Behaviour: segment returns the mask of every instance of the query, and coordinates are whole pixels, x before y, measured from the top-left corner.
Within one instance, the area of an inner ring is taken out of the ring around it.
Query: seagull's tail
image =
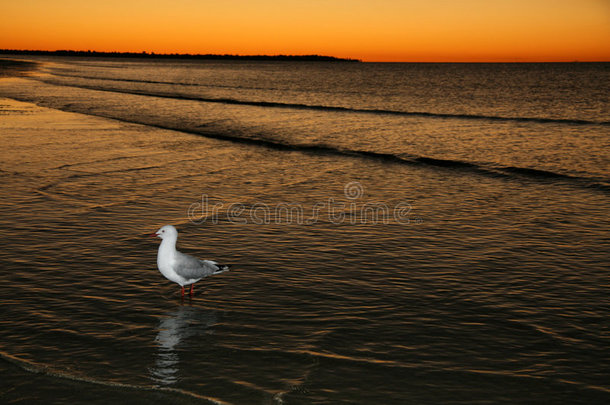
[[[218,269],[212,274],[218,274],[222,273],[226,271],[229,271],[230,265],[226,265],[216,264],[216,265]]]

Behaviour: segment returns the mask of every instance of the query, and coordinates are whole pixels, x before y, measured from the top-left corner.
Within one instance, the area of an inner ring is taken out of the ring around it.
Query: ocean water
[[[0,190],[1,264],[0,399],[8,403],[87,402],[267,404],[390,404],[607,403],[610,399],[610,214],[610,64],[410,64],[172,61],[38,57],[26,76],[0,75]],[[181,251],[232,264],[232,271],[197,282],[194,297],[181,299],[178,286],[163,278],[156,268],[157,241],[146,236],[168,222],[177,226]]]

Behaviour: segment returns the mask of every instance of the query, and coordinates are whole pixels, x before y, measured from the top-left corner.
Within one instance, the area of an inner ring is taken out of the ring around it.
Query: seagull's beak
[[[158,233],[156,232],[149,235],[151,237],[158,237]]]

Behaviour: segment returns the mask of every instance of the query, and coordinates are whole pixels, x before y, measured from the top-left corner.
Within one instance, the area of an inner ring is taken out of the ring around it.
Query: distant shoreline
[[[219,54],[193,54],[141,52],[111,52],[89,51],[61,50],[50,51],[44,50],[34,50],[0,49],[0,55],[29,56],[90,57],[153,59],[189,60],[232,61],[285,61],[308,62],[344,62],[367,63],[395,63],[418,64],[572,64],[576,63],[585,64],[608,64],[610,61],[590,61],[586,60],[562,61],[407,61],[377,62],[371,61],[363,62],[363,60],[322,55],[249,55]]]
[[[21,55],[67,56],[70,57],[105,57],[128,58],[173,59],[202,60],[227,60],[260,61],[301,61],[308,62],[312,61],[333,62],[360,62],[362,60],[320,55],[258,55],[208,54],[183,54],[175,53],[167,54],[163,53],[133,52],[110,52],[88,51],[60,50],[53,51],[37,50],[26,50],[0,49],[0,54]]]

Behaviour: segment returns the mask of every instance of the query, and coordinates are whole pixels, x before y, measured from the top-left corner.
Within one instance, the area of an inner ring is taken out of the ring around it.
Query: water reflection
[[[158,331],[155,341],[158,346],[158,352],[156,357],[154,366],[150,369],[152,379],[162,385],[170,385],[177,382],[180,368],[180,360],[179,356],[180,348],[180,343],[184,346],[189,338],[205,334],[208,329],[216,323],[217,319],[216,311],[186,306],[180,306],[177,310],[167,313],[160,321],[157,327]]]

